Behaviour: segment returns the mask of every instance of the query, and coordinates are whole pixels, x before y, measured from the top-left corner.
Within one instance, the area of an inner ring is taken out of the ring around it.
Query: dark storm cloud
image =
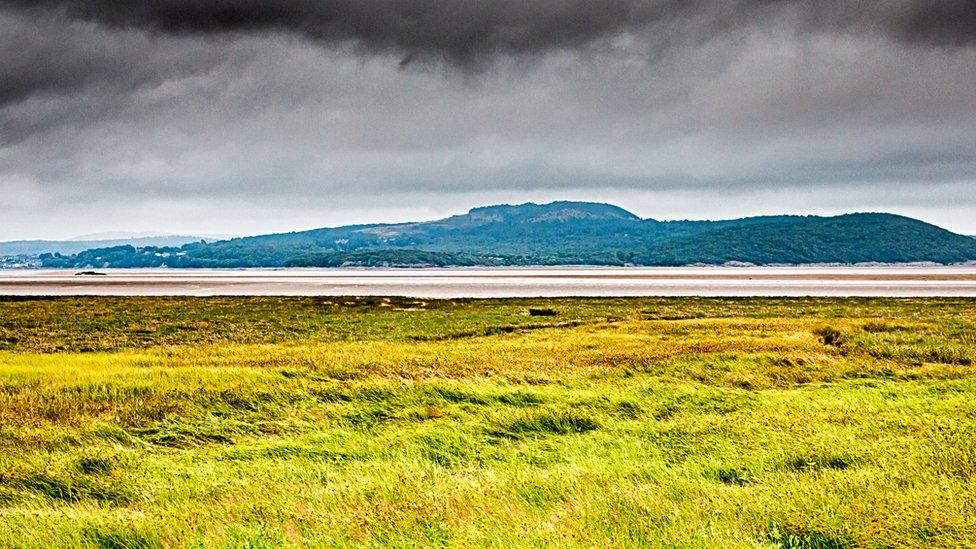
[[[172,36],[213,36],[277,32],[293,33],[325,45],[351,42],[361,53],[396,54],[403,66],[415,61],[442,61],[469,69],[483,66],[499,55],[534,55],[557,49],[580,49],[623,34],[635,35],[651,49],[686,47],[744,27],[769,26],[785,20],[801,32],[828,33],[874,33],[904,45],[965,46],[976,41],[976,1],[965,0],[693,0],[139,0],[123,2],[111,0],[0,0],[0,50],[6,54],[0,60],[0,106],[38,94],[64,93],[91,86],[103,86],[108,92],[149,85],[189,69],[200,52],[192,52],[189,63],[175,58],[161,61],[158,55],[147,51],[149,43],[131,35],[101,34],[70,21]]]
[[[579,47],[603,37],[643,30],[659,22],[680,19],[702,19],[698,32],[715,32],[726,26],[757,24],[788,9],[797,12],[808,27],[822,31],[851,30],[879,32],[899,41],[937,45],[966,45],[976,40],[976,3],[971,0],[695,0],[209,0],[141,0],[122,2],[111,0],[5,0],[0,6],[61,12],[71,18],[96,22],[113,27],[136,28],[174,34],[271,31],[278,30],[293,31],[323,42],[354,40],[368,50],[397,51],[410,56],[433,54],[463,64],[494,53],[534,53],[554,48]]]
[[[60,13],[70,18],[121,28],[135,28],[170,34],[198,34],[291,31],[325,43],[354,41],[368,52],[397,52],[407,57],[436,56],[458,64],[468,64],[495,53],[533,53],[559,47],[578,47],[602,37],[641,28],[654,21],[693,12],[697,6],[696,2],[673,0],[636,1],[630,0],[496,0],[480,1],[458,0],[284,0],[270,1],[248,0],[151,0],[120,3],[106,0],[12,0],[0,4],[41,13],[45,11]]]
[[[114,90],[147,85],[191,68],[173,58],[159,67],[157,55],[147,56],[147,43],[136,44],[113,35],[96,36],[96,31],[63,24],[67,19],[120,29],[135,29],[163,35],[218,35],[247,33],[292,32],[322,44],[352,43],[362,52],[398,54],[403,66],[415,61],[440,60],[469,68],[483,65],[497,55],[531,55],[561,48],[583,48],[603,39],[630,33],[638,36],[654,49],[698,43],[735,28],[770,25],[785,18],[803,32],[873,32],[902,43],[935,46],[965,46],[976,40],[976,0],[873,0],[854,2],[844,0],[603,0],[144,0],[121,2],[110,0],[0,0],[0,9],[7,15],[0,22],[0,50],[6,53],[0,61],[0,106],[39,93],[63,93],[94,85]]]
[[[698,31],[713,32],[727,26],[762,23],[762,18],[775,14],[775,8],[798,10],[813,28],[830,31],[840,29],[877,31],[899,41],[937,45],[966,45],[976,40],[976,2],[965,0],[751,0],[357,0],[204,1],[182,0],[135,2],[131,9],[119,10],[117,3],[104,1],[54,0],[55,4],[68,5],[68,11],[80,17],[115,25],[149,28],[165,32],[224,31],[275,29],[293,30],[318,40],[360,40],[368,49],[397,50],[413,55],[433,53],[461,63],[496,53],[531,53],[562,47],[579,47],[603,37],[642,30],[659,22],[701,18],[704,24]]]
[[[176,48],[172,42],[151,41],[141,33],[129,32],[108,32],[93,25],[75,24],[67,25],[60,21],[0,13],[0,76],[0,104],[25,98],[34,93],[60,93],[71,92],[87,86],[104,86],[106,91],[126,91],[147,83],[159,83],[173,76],[191,71],[204,59],[210,64],[217,62],[218,52],[207,52],[203,49],[192,51],[182,45]]]
[[[862,1],[840,0],[756,0],[753,4],[788,6],[798,11],[806,28],[823,32],[839,31],[859,31],[879,33],[896,42],[934,46],[958,47],[973,44],[976,40],[976,3],[972,0],[866,0]]]

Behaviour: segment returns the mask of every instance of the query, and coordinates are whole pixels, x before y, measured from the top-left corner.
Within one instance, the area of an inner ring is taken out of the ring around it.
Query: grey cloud
[[[232,52],[248,62],[222,65],[202,75],[166,85],[176,91],[150,89],[127,96],[126,106],[89,123],[92,127],[64,128],[11,150],[7,157],[29,166],[88,166],[91,183],[150,192],[312,194],[327,188],[329,196],[352,184],[379,192],[405,187],[444,192],[466,191],[484,184],[504,188],[679,186],[705,188],[715,184],[894,179],[961,179],[971,172],[975,155],[972,133],[976,52],[969,50],[950,57],[933,53],[906,54],[873,40],[847,44],[794,42],[786,36],[760,33],[731,45],[721,42],[686,51],[653,66],[612,52],[584,60],[570,53],[554,54],[529,69],[513,65],[471,84],[444,77],[438,72],[400,71],[384,57],[365,62],[344,53],[325,55],[315,47],[270,37],[235,42]],[[105,166],[79,154],[95,148]],[[938,101],[931,101],[930,83],[938,84]],[[49,160],[37,162],[40,150]]]
[[[649,216],[670,217],[844,210],[885,209],[939,212],[962,228],[976,205],[976,57],[967,2],[870,1],[640,2],[585,1],[586,21],[572,19],[582,3],[553,1],[277,2],[134,2],[112,11],[117,2],[74,1],[0,2],[0,49],[0,100],[0,193],[4,207],[0,237],[30,236],[39,215],[65,236],[92,211],[100,211],[98,230],[166,229],[170,218],[180,231],[241,233],[388,218],[363,209],[364,202],[388,212],[428,210],[431,218],[483,202],[577,198],[615,201]],[[322,10],[330,6],[353,13],[330,21]]]
[[[228,49],[209,47],[205,40],[153,38],[140,31],[113,31],[92,23],[71,22],[58,18],[32,18],[25,14],[0,10],[0,102],[0,145],[14,143],[34,133],[56,126],[97,119],[123,107],[129,94],[141,89],[208,72],[217,66],[234,61]]]

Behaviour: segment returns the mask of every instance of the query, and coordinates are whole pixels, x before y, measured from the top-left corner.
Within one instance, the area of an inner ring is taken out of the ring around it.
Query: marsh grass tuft
[[[560,435],[581,434],[601,428],[599,422],[595,419],[579,412],[567,410],[534,410],[517,414],[515,418],[510,420],[501,422],[491,431],[493,435],[512,438],[520,438],[525,436],[553,434]]]
[[[856,465],[857,460],[851,457],[834,455],[807,455],[794,457],[787,460],[785,464],[786,470],[793,471],[815,471],[824,469],[843,470]]]
[[[111,504],[125,504],[132,501],[133,493],[129,488],[117,479],[92,476],[71,471],[54,469],[43,471],[14,473],[4,478],[4,484],[8,487],[21,490],[51,499],[72,503],[77,503],[86,500],[93,500]]]
[[[819,532],[800,529],[782,529],[774,527],[767,533],[767,540],[777,548],[786,549],[852,549],[858,545],[854,541],[841,537],[834,537]]]
[[[872,320],[864,323],[861,327],[864,332],[875,334],[898,330],[903,328],[891,324],[885,321]]]
[[[500,394],[497,398],[498,402],[506,405],[523,407],[526,406],[536,406],[545,403],[545,398],[536,392],[518,390]]]
[[[160,549],[165,546],[153,535],[133,528],[120,525],[100,525],[87,527],[83,532],[84,538],[100,549]]]
[[[435,406],[427,405],[424,409],[424,413],[428,419],[436,419],[444,417],[444,412]]]
[[[744,468],[734,467],[721,467],[711,471],[711,475],[721,483],[735,485],[744,485],[752,481],[754,476],[752,472]]]

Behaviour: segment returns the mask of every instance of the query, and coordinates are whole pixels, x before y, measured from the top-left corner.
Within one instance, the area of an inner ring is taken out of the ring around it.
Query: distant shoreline
[[[160,272],[183,271],[189,272],[204,271],[261,271],[265,272],[284,271],[357,271],[402,270],[406,271],[430,269],[435,270],[530,270],[553,269],[709,269],[788,269],[821,268],[827,269],[842,268],[870,269],[903,268],[911,269],[926,268],[959,268],[976,267],[976,261],[949,263],[926,262],[897,262],[893,263],[875,262],[845,263],[781,263],[759,264],[740,262],[731,262],[720,264],[693,263],[681,265],[614,265],[592,264],[565,264],[491,265],[400,265],[370,266],[354,265],[330,267],[300,266],[260,267],[228,267],[224,268],[206,267],[109,267],[61,268],[39,267],[0,267],[0,272],[38,272],[43,271],[76,273],[80,271],[156,271]]]

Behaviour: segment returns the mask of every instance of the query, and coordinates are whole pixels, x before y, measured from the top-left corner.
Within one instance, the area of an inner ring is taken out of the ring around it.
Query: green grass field
[[[959,299],[594,299],[425,301],[377,298],[0,298],[0,546],[27,547],[535,546],[768,547],[976,547],[976,301]]]

